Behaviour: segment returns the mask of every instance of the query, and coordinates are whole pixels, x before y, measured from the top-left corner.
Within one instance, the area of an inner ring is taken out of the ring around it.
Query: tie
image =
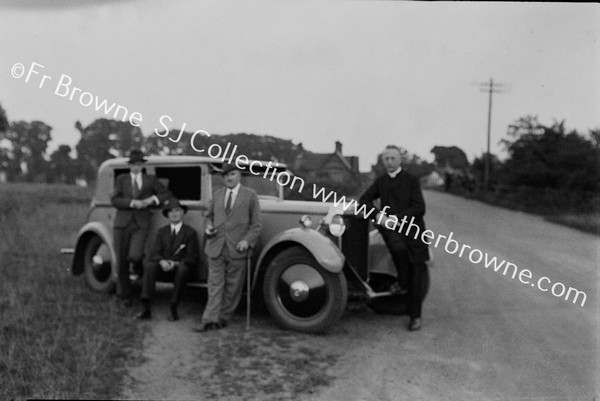
[[[226,206],[225,210],[227,214],[229,214],[231,209],[232,199],[232,192],[233,191],[229,190],[229,194],[227,199]]]
[[[172,228],[171,235],[171,246],[172,248],[175,242],[176,236],[177,235],[176,232],[175,228]]]
[[[132,182],[132,190],[133,198],[137,198],[138,195],[140,190],[138,186],[137,180],[135,176],[134,175]]]

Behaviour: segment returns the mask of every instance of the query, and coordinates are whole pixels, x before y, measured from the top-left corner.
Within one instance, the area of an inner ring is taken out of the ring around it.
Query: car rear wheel
[[[304,332],[324,332],[341,317],[346,307],[348,292],[345,276],[341,273],[332,273],[323,268],[307,250],[301,247],[293,247],[285,250],[276,256],[268,266],[263,285],[263,292],[266,306],[278,325],[284,328]]]
[[[393,295],[374,298],[369,300],[367,304],[372,310],[379,314],[396,315],[404,315],[406,312],[407,297],[406,293],[401,295]],[[425,292],[424,296],[426,296],[429,290],[430,282],[429,270],[428,267],[425,271]]]
[[[95,291],[105,293],[110,293],[114,291],[115,287],[115,283],[112,277],[112,268],[114,263],[109,246],[97,235],[93,235],[86,243],[84,251],[84,265],[85,279],[88,286]]]

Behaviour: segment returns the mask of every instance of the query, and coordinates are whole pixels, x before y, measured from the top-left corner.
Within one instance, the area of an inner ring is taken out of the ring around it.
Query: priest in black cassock
[[[401,151],[396,145],[388,145],[381,154],[382,161],[387,173],[377,178],[361,197],[358,201],[374,208],[373,201],[379,199],[381,203],[381,213],[394,217],[395,222],[404,219],[413,223],[400,229],[392,229],[381,226],[377,226],[383,237],[398,271],[398,282],[393,285],[392,291],[407,293],[407,313],[410,319],[408,328],[412,331],[419,330],[421,326],[421,316],[422,306],[426,291],[426,284],[427,266],[425,262],[429,260],[428,245],[421,240],[421,233],[426,229],[423,217],[425,213],[425,204],[418,178],[403,170],[401,166]],[[384,221],[379,213],[376,222]]]

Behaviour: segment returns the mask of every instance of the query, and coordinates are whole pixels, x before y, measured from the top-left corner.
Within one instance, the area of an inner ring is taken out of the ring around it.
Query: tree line
[[[81,136],[73,150],[70,145],[60,144],[51,154],[47,152],[48,144],[52,139],[51,131],[52,127],[41,121],[22,121],[8,122],[5,112],[0,105],[0,170],[5,172],[7,180],[13,182],[40,182],[73,184],[80,178],[90,182],[94,181],[100,164],[108,159],[127,155],[131,149],[139,148],[152,155],[201,155],[193,149],[190,141],[192,133],[184,131],[178,143],[171,140],[167,132],[162,132],[161,136],[153,134],[147,137],[143,135],[140,129],[125,122],[101,118],[84,127],[78,120],[75,125]],[[303,149],[302,144],[295,144],[290,140],[244,133],[226,135],[196,136],[194,140],[194,147],[206,149],[213,143],[224,147],[230,142],[251,159],[274,160],[290,164]],[[77,157],[70,156],[74,149]]]
[[[501,141],[508,156],[503,160],[492,154],[482,154],[470,163],[464,151],[457,147],[435,146],[431,151],[435,158],[434,164],[429,163],[403,149],[403,165],[409,172],[424,178],[435,172],[446,181],[446,190],[500,203],[521,205],[525,210],[542,212],[563,209],[582,211],[597,209],[600,190],[600,129],[591,130],[586,134],[567,129],[564,121],[555,121],[550,125],[543,125],[535,116],[524,116],[508,126],[506,138]],[[101,118],[84,127],[78,120],[75,125],[81,136],[75,147],[76,157],[71,157],[72,147],[62,144],[51,153],[46,152],[53,128],[41,121],[23,121],[9,122],[0,104],[0,171],[4,171],[8,181],[75,183],[79,177],[93,183],[99,165],[107,159],[127,155],[132,148],[143,148],[148,154],[165,155],[198,155],[191,143],[192,133],[182,131],[180,141],[171,140],[181,133],[173,131],[144,136],[139,128],[125,122]],[[238,133],[212,136],[195,135],[194,144],[197,149],[207,149],[212,143],[225,147],[228,142],[238,146],[240,151],[251,159],[274,160],[292,166],[298,155],[306,151],[302,144],[270,136]],[[355,196],[373,176],[385,173],[379,157],[369,176],[331,189]],[[486,157],[490,159],[489,192],[484,192],[482,186]],[[317,179],[319,185],[327,185],[327,178]]]
[[[501,161],[496,155],[483,153],[471,163],[459,157],[453,152],[454,157],[449,159],[448,148],[442,148],[444,157],[436,155],[436,165],[442,168],[448,165],[455,168],[449,178],[453,184],[448,189],[452,192],[471,196],[494,203],[531,212],[546,214],[561,212],[571,212],[586,213],[600,211],[600,129],[591,129],[585,134],[566,128],[565,121],[555,121],[550,125],[541,124],[536,116],[524,116],[508,126],[506,137],[501,142],[508,157]],[[490,158],[489,192],[483,190],[483,180],[486,158]]]

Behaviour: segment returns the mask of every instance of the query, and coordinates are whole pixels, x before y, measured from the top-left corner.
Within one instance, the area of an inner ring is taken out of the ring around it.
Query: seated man
[[[175,199],[165,201],[163,214],[171,223],[160,228],[150,250],[150,254],[144,265],[144,274],[141,301],[144,308],[136,317],[143,320],[151,318],[151,302],[155,289],[155,281],[159,277],[163,280],[173,279],[174,289],[171,299],[169,320],[174,321],[178,320],[177,308],[180,297],[181,288],[185,283],[189,270],[196,267],[199,261],[198,237],[196,231],[188,225],[183,223],[183,217],[188,208]]]

